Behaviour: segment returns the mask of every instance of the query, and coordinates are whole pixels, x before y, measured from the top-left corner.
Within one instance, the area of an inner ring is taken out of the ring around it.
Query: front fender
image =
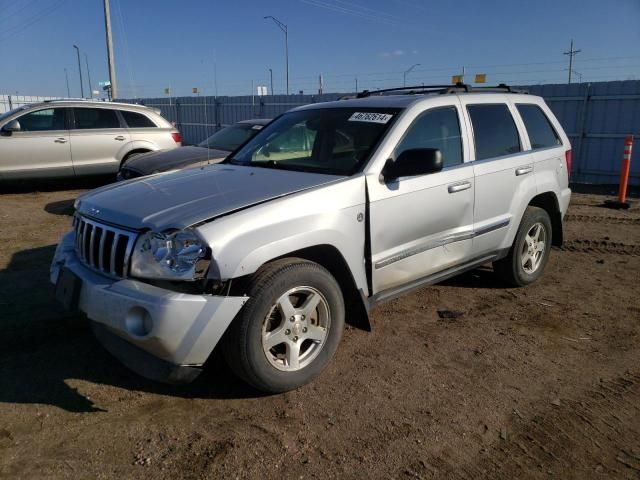
[[[358,287],[366,291],[366,278],[364,257],[365,247],[365,182],[362,174],[336,183],[283,197],[216,219],[197,228],[210,245],[213,256],[209,277],[226,280],[253,273],[262,265],[274,259],[298,250],[319,245],[329,245],[337,249],[345,260]]]

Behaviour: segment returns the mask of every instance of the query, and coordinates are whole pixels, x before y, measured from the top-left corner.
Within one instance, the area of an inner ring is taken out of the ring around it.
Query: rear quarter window
[[[507,104],[476,104],[467,106],[473,127],[476,155],[476,160],[480,160],[508,155],[520,152],[521,148],[519,136],[517,128]]]
[[[129,128],[153,128],[157,127],[149,118],[142,114],[134,112],[126,111],[121,111],[122,116],[123,116],[126,123]]]
[[[525,125],[530,141],[532,149],[538,149],[561,145],[560,139],[548,118],[541,108],[537,105],[533,104],[517,104],[516,106],[521,117]]]

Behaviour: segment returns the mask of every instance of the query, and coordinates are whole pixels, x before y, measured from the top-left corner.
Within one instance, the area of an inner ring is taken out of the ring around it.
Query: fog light
[[[143,337],[149,334],[153,327],[153,321],[149,312],[144,308],[136,306],[130,309],[125,318],[125,326],[128,332],[135,336]]]

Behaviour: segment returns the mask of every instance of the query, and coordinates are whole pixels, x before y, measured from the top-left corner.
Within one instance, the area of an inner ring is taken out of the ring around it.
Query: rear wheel
[[[502,279],[512,285],[519,286],[527,285],[535,281],[542,275],[550,254],[552,228],[549,216],[545,210],[537,207],[529,206],[525,211],[513,244],[508,254],[505,258],[493,263],[494,269]]]
[[[336,350],[343,332],[345,311],[343,297],[337,282],[327,270],[315,263],[300,259],[285,259],[268,264],[255,275],[249,290],[249,299],[227,333],[223,346],[223,351],[228,364],[238,376],[259,390],[275,393],[294,389],[309,382],[326,367]]]

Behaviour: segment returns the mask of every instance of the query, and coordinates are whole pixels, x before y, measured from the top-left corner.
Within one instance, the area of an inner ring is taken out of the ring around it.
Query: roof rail
[[[426,85],[406,87],[402,87],[383,89],[371,91],[365,90],[357,94],[357,98],[365,98],[374,95],[379,95],[390,92],[401,92],[407,95],[415,94],[434,93],[444,94],[466,92],[489,92],[528,93],[528,91],[516,89],[505,84],[500,84],[496,86],[489,86],[475,87],[459,82],[452,85]]]
[[[71,101],[75,102],[80,101],[91,101],[91,100],[84,98],[59,98],[55,99],[51,99],[43,100],[42,103],[62,102],[67,101]]]

